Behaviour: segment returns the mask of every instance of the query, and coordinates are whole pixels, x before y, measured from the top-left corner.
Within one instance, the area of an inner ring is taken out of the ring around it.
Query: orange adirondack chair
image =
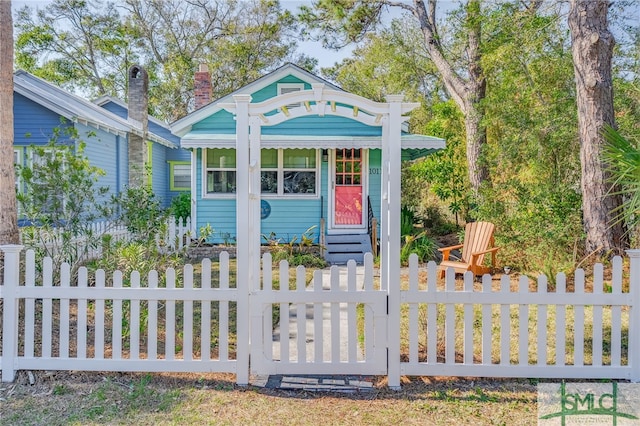
[[[483,266],[483,262],[485,254],[491,253],[491,267],[495,266],[496,258],[496,252],[499,248],[494,246],[494,235],[495,225],[488,222],[471,222],[466,225],[465,230],[465,235],[463,244],[438,249],[442,252],[443,259],[439,266],[439,273],[440,277],[444,277],[447,269],[452,268],[458,273],[463,273],[470,270],[474,275],[482,275],[490,272],[490,268]],[[451,250],[462,248],[462,259],[459,261],[453,260],[449,260]]]

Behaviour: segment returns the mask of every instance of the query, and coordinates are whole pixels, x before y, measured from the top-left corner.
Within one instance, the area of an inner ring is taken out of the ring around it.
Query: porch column
[[[251,116],[249,120],[250,125],[249,144],[249,216],[248,229],[250,245],[249,250],[249,257],[250,261],[247,266],[249,269],[249,279],[250,291],[255,291],[260,289],[260,276],[261,254],[260,250],[261,228],[261,214],[260,210],[261,190],[261,120],[255,116]]]
[[[389,359],[388,384],[391,389],[400,389],[400,257],[401,231],[400,226],[401,204],[401,141],[402,107],[403,95],[390,95],[386,97],[389,104],[388,143],[388,193],[389,213],[387,233],[389,240],[387,244],[388,250],[386,261],[388,280],[388,301],[389,305],[388,342],[389,346],[388,353]]]
[[[236,377],[238,385],[247,385],[249,381],[249,301],[250,269],[244,265],[251,264],[250,253],[250,237],[248,223],[250,219],[248,214],[250,193],[249,178],[249,104],[252,99],[250,95],[233,95],[236,106],[236,239],[237,261],[237,289],[238,293],[237,310],[237,355],[236,359],[237,365]]]
[[[389,162],[389,117],[387,114],[383,119],[382,132],[381,173],[381,209],[380,213],[381,217],[380,224],[380,264],[381,290],[388,291],[389,287],[388,261],[389,251],[389,173],[390,169]]]

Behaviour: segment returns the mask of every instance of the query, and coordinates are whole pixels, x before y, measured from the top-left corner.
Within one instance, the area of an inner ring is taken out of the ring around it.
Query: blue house
[[[288,241],[299,237],[314,225],[314,238],[327,248],[330,261],[339,262],[370,250],[370,236],[373,217],[384,220],[389,194],[383,189],[389,178],[389,155],[393,150],[385,147],[386,141],[399,142],[403,159],[416,158],[445,147],[444,140],[428,136],[409,134],[403,115],[419,104],[402,103],[401,97],[391,97],[395,103],[377,103],[346,92],[334,85],[292,64],[288,64],[215,102],[206,104],[206,95],[197,91],[206,88],[206,72],[196,73],[196,98],[206,105],[171,125],[172,132],[179,136],[181,146],[192,151],[192,223],[195,231],[208,224],[214,229],[214,241],[238,237],[239,250],[245,222],[255,246],[255,234]],[[249,210],[256,201],[260,204],[259,219],[245,214],[245,203]],[[397,105],[398,110],[390,115],[390,105]]]
[[[86,100],[24,71],[17,71],[14,75],[14,160],[16,164],[26,165],[33,160],[30,146],[46,145],[52,136],[54,128],[74,127],[80,139],[86,142],[85,153],[92,165],[98,167],[107,173],[98,181],[98,186],[109,186],[110,194],[117,195],[129,184],[130,170],[134,167],[150,171],[151,187],[167,207],[172,198],[182,191],[190,191],[190,153],[179,148],[179,139],[172,135],[167,125],[151,117],[148,118],[148,125],[130,117],[126,103],[110,98],[101,98],[95,103]],[[130,157],[130,143],[136,137],[145,144],[145,158],[137,165]],[[73,139],[61,142],[77,144]]]

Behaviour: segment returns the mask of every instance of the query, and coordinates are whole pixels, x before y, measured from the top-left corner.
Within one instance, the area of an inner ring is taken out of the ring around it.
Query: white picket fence
[[[162,279],[156,271],[143,278],[137,272],[126,278],[118,271],[110,278],[100,271],[91,276],[82,268],[76,281],[71,279],[68,265],[55,272],[47,259],[39,269],[32,251],[26,251],[25,278],[20,278],[20,246],[5,246],[4,286],[0,286],[0,297],[3,302],[2,381],[13,381],[16,371],[36,369],[56,370],[233,372],[239,384],[247,384],[251,374],[387,374],[390,387],[399,387],[401,375],[560,378],[596,378],[640,380],[640,250],[629,251],[630,268],[627,275],[621,258],[614,258],[606,280],[602,264],[595,267],[593,277],[587,281],[583,270],[575,271],[572,288],[562,273],[556,277],[554,290],[547,289],[547,279],[541,276],[535,283],[524,277],[513,283],[509,275],[496,280],[486,275],[479,284],[468,274],[462,284],[450,274],[438,283],[435,263],[419,269],[415,256],[410,260],[408,287],[400,288],[401,276],[389,291],[378,290],[370,253],[359,272],[352,261],[342,275],[335,265],[329,272],[317,271],[309,284],[303,267],[297,268],[294,288],[289,290],[289,270],[286,263],[280,265],[278,289],[274,289],[270,254],[264,256],[260,289],[249,289],[247,283],[232,284],[227,254],[222,254],[218,265],[204,259],[199,280],[190,264],[181,271],[167,270]]]

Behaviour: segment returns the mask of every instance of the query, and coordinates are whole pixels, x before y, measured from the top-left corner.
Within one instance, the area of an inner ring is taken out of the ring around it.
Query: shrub
[[[171,202],[170,208],[170,212],[173,217],[185,219],[191,216],[191,196],[190,192],[184,192],[179,195],[173,198]]]

